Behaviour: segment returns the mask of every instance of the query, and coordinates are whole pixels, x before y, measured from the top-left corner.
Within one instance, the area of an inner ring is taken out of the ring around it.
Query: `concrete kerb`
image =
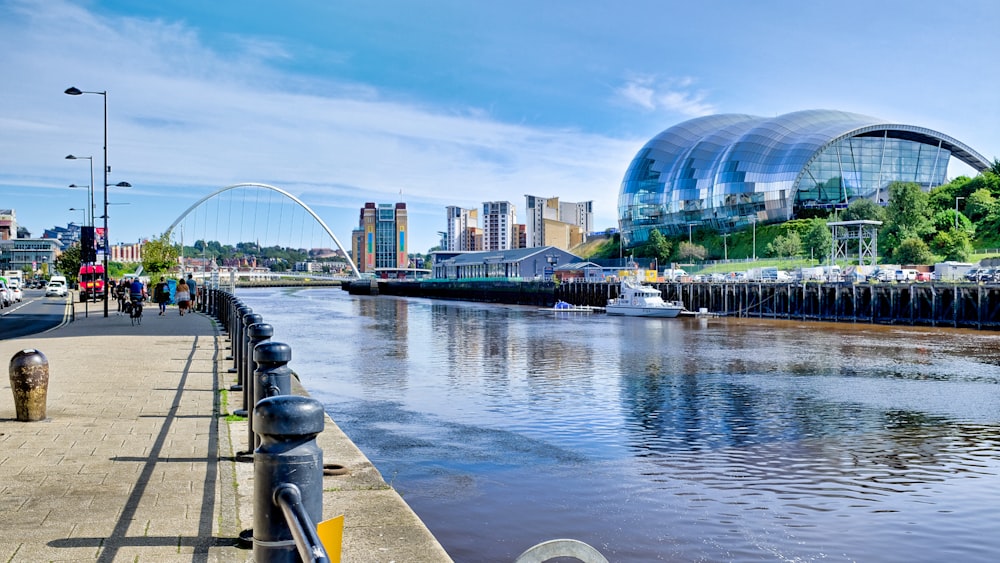
[[[0,561],[25,557],[52,560],[108,560],[125,556],[157,561],[184,560],[243,561],[252,559],[252,551],[235,546],[239,532],[252,526],[253,463],[236,462],[235,453],[246,447],[246,421],[227,417],[239,393],[227,392],[236,375],[227,373],[224,347],[216,322],[203,313],[180,317],[172,307],[164,317],[148,306],[141,325],[135,326],[113,306],[107,319],[102,311],[84,317],[81,303],[70,304],[65,325],[43,334],[0,342],[0,353],[9,359],[20,348],[35,347],[48,357],[51,371],[48,419],[34,424],[14,421],[12,395],[6,377],[0,393],[0,530]],[[331,470],[324,478],[324,519],[345,514],[343,561],[452,561],[436,539],[329,416],[317,441]],[[296,379],[292,392],[308,395]],[[221,401],[225,392],[229,403],[223,408]]]

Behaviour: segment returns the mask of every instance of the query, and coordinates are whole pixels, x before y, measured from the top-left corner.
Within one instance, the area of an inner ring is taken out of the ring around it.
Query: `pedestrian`
[[[169,285],[166,281],[164,276],[161,276],[160,280],[154,288],[153,297],[154,301],[159,305],[159,315],[165,315],[166,311],[166,306],[170,299]]]
[[[118,304],[118,312],[122,314],[125,310],[125,304],[127,300],[129,292],[129,283],[125,280],[123,280],[117,285],[115,294]]]
[[[191,295],[190,304],[191,308],[194,309],[197,307],[197,297],[196,282],[193,278],[192,274],[188,272],[186,283],[189,289],[190,297]]]
[[[190,294],[189,287],[183,278],[181,278],[176,287],[175,296],[181,316],[183,316],[188,309],[190,304]]]

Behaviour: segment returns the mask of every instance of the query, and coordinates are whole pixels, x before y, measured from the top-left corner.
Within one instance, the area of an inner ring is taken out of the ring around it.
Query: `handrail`
[[[302,561],[321,563],[330,563],[330,559],[316,531],[316,527],[302,504],[301,490],[294,484],[284,483],[275,488],[274,501],[281,509],[295,542],[296,548]]]

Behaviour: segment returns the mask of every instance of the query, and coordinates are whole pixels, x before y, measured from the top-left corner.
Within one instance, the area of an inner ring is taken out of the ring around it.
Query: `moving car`
[[[64,297],[67,295],[68,291],[65,277],[61,276],[53,276],[53,278],[49,280],[45,290],[45,296],[57,296]]]

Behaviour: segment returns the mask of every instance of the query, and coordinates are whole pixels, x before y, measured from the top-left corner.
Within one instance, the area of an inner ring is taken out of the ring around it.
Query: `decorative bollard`
[[[261,400],[253,409],[254,424],[260,431],[261,443],[254,453],[254,497],[253,552],[254,560],[263,563],[292,563],[300,560],[291,528],[279,504],[278,495],[292,486],[298,489],[301,504],[313,525],[322,519],[323,474],[322,451],[317,445],[315,438],[324,429],[324,412],[320,402],[306,396],[279,395]]]
[[[254,373],[252,387],[253,385],[252,405],[256,405],[263,399],[280,395],[291,395],[291,370],[286,366],[291,360],[291,349],[289,345],[278,342],[268,341],[260,344],[254,348],[253,356],[257,367]],[[255,435],[254,443],[250,444],[251,450],[260,444],[260,435],[254,425]]]
[[[12,358],[9,365],[9,377],[15,405],[16,417],[17,421],[28,422],[40,421],[46,418],[46,406],[49,372],[47,359],[40,351],[33,349],[25,349],[16,353]]]
[[[234,361],[233,367],[228,369],[228,373],[238,373],[237,384],[229,388],[232,390],[241,390],[244,383],[242,379],[242,370],[239,369],[242,354],[243,342],[242,338],[243,318],[247,315],[252,314],[252,308],[241,304],[236,310],[230,328],[231,356],[226,357]]]
[[[249,347],[249,332],[248,327],[262,321],[262,315],[251,313],[242,317],[241,326],[239,332],[241,336],[238,350],[236,354],[237,362],[238,383],[235,387],[243,391],[242,408],[236,410],[233,414],[240,416],[248,416],[250,406],[247,392],[248,386],[248,378],[252,377],[252,370],[248,367],[252,364],[252,359],[250,355],[253,351]]]
[[[255,379],[254,375],[258,366],[254,358],[254,350],[258,344],[268,341],[273,335],[273,328],[270,324],[264,323],[258,323],[249,326],[248,331],[250,338],[249,344],[250,356],[249,370],[243,394],[244,400],[244,409],[250,412],[252,405],[248,404],[250,397],[254,397]],[[252,453],[256,443],[255,435],[252,416],[247,418],[248,439],[247,454]]]

